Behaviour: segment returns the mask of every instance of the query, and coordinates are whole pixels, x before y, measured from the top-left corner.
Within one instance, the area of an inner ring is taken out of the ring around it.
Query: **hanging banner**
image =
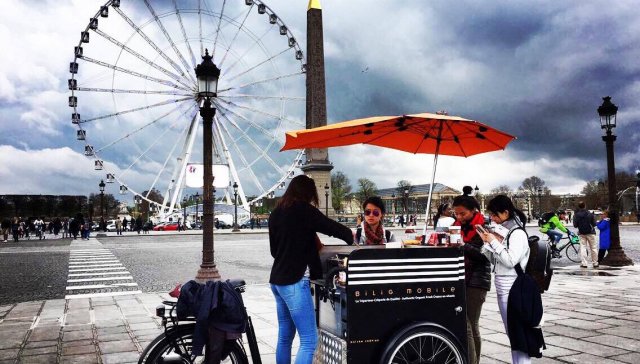
[[[203,164],[187,164],[185,178],[186,186],[190,188],[203,188]],[[213,165],[213,186],[216,188],[224,188],[229,187],[230,181],[230,174],[228,165],[219,164],[221,165]]]

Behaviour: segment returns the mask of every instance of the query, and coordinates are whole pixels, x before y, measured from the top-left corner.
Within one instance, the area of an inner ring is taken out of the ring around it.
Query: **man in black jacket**
[[[596,223],[594,214],[588,211],[584,202],[580,202],[578,206],[578,211],[574,214],[573,226],[578,228],[578,236],[580,240],[581,268],[587,268],[587,249],[591,257],[593,268],[598,268],[598,245],[595,238],[595,229]]]

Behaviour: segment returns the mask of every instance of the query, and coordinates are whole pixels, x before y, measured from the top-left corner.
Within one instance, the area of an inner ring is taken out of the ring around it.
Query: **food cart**
[[[326,279],[312,281],[312,289],[319,332],[319,341],[314,363],[336,364],[351,363],[467,363],[467,341],[463,251],[458,247],[437,247],[420,246],[400,248],[389,248],[383,246],[325,246],[321,251]]]

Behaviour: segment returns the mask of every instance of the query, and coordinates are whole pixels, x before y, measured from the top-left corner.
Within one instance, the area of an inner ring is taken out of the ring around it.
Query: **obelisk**
[[[310,0],[307,12],[307,53],[306,76],[306,129],[327,125],[326,97],[324,61],[322,12],[320,0]],[[320,209],[323,213],[328,210],[330,216],[334,215],[331,202],[331,171],[334,167],[329,160],[327,147],[306,149],[306,162],[301,168],[306,175],[314,179],[319,195]],[[326,186],[328,186],[329,197],[325,198]]]

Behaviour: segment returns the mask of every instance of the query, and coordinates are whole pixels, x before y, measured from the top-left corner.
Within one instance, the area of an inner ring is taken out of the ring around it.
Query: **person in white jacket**
[[[508,331],[507,318],[507,306],[510,289],[517,277],[517,273],[514,267],[519,264],[524,271],[530,254],[527,234],[524,228],[525,215],[515,207],[510,198],[504,195],[499,195],[489,201],[487,208],[492,221],[497,224],[495,232],[491,232],[481,226],[476,227],[484,243],[482,251],[493,264],[495,275],[494,279],[497,295],[498,304],[506,332]],[[531,363],[531,360],[527,353],[512,349],[512,363],[517,364]]]

